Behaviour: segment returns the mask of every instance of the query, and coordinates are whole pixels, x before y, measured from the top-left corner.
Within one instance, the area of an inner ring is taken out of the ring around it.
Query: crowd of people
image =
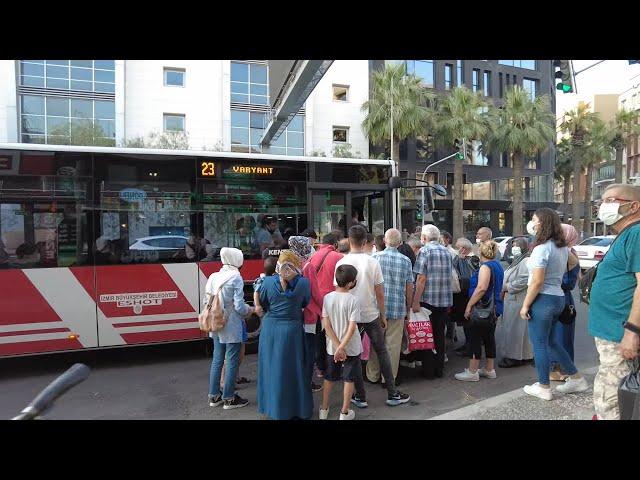
[[[387,391],[387,406],[406,404],[411,397],[397,388],[402,381],[400,366],[413,367],[427,379],[444,377],[447,349],[457,340],[457,327],[462,327],[465,343],[456,349],[459,355],[469,357],[468,367],[453,376],[457,381],[478,382],[481,378],[496,379],[498,368],[512,368],[534,363],[538,382],[523,387],[527,394],[548,401],[557,393],[567,394],[586,391],[590,385],[574,364],[575,300],[572,293],[580,276],[580,264],[573,248],[579,237],[575,227],[562,223],[555,210],[540,208],[526,227],[533,240],[531,244],[522,236],[513,242],[513,261],[505,271],[489,227],[478,229],[475,246],[466,237],[455,239],[434,225],[423,225],[419,236],[411,235],[405,240],[398,229],[388,229],[383,236],[373,237],[362,224],[353,225],[344,239],[340,230],[325,234],[317,245],[314,231],[290,236],[279,257],[266,257],[264,274],[255,282],[254,307],[245,304],[240,270],[243,260],[242,251],[225,247],[220,252],[223,268],[209,277],[204,302],[220,290],[227,319],[224,329],[212,334],[214,346],[209,393],[209,405],[235,409],[249,404],[235,390],[243,338],[247,338],[243,318],[254,312],[263,317],[259,343],[257,393],[258,412],[272,419],[314,418],[313,392],[324,390],[317,418],[330,419],[330,395],[334,382],[344,382],[339,420],[353,420],[355,407],[368,407],[365,381],[381,384]],[[590,295],[589,331],[595,338],[601,366],[594,385],[594,403],[598,419],[618,419],[617,388],[622,378],[632,370],[630,361],[638,356],[640,324],[640,188],[628,185],[613,185],[605,190],[599,217],[619,235],[600,265]],[[436,348],[406,353],[409,316],[428,309]],[[364,369],[361,357],[365,338],[372,348]],[[313,383],[314,368],[323,385]],[[552,390],[552,380],[562,383]],[[227,369],[222,382],[223,364]]]

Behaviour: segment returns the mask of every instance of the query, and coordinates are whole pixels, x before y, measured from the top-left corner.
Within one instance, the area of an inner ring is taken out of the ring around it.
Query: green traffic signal
[[[464,156],[463,153],[459,152],[458,152],[456,156],[457,159],[460,160],[464,160]]]
[[[571,85],[570,85],[563,83],[558,83],[556,86],[557,90],[561,90],[564,93],[570,93],[573,91]]]

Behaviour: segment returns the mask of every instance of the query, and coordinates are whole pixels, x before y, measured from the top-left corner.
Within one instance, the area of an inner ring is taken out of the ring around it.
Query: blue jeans
[[[221,374],[224,363],[226,362],[225,382],[222,394],[223,400],[230,400],[234,398],[235,392],[235,384],[239,362],[239,356],[242,343],[220,343],[218,336],[214,334],[213,339],[214,348],[210,374],[210,380],[209,395],[213,397],[217,396],[220,392],[220,386]]]
[[[539,294],[530,308],[530,314],[531,318],[528,322],[528,330],[534,353],[535,363],[539,383],[543,385],[549,385],[550,357],[557,361],[566,375],[576,375],[577,370],[569,355],[558,340],[557,331],[561,325],[558,319],[565,306],[565,298],[546,294]]]

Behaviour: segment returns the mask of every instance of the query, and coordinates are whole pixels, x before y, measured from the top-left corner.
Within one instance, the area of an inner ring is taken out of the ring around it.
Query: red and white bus
[[[387,183],[393,166],[389,160],[340,159],[217,152],[19,144],[0,144],[0,357],[62,351],[202,339],[204,335],[198,330],[197,317],[207,276],[220,268],[219,249],[227,245],[239,248],[246,254],[242,272],[250,299],[251,283],[262,273],[263,222],[275,217],[281,236],[311,228],[321,236],[334,229],[345,229],[351,224],[354,211],[376,236],[392,225],[391,192]]]

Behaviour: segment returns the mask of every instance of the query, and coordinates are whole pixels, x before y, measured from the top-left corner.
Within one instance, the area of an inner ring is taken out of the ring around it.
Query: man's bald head
[[[628,201],[636,201],[640,202],[640,186],[628,184],[610,184],[604,191],[602,195],[603,200],[611,197],[625,199]]]
[[[491,240],[492,238],[492,231],[490,228],[486,227],[481,227],[478,231],[475,238],[480,239],[481,242],[485,242]]]

